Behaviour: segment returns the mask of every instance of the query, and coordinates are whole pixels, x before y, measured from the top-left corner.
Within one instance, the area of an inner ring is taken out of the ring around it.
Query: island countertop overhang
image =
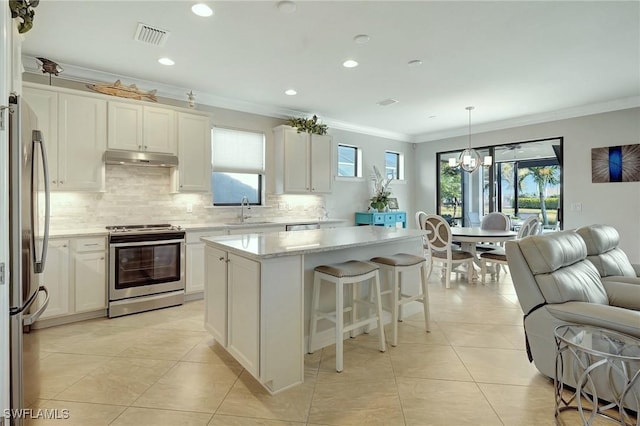
[[[258,260],[276,257],[308,254],[390,242],[419,238],[425,235],[425,231],[413,229],[393,228],[374,226],[355,226],[324,229],[282,232],[274,232],[258,234],[254,233],[209,237],[200,238],[208,245],[226,251],[232,252],[245,257]]]

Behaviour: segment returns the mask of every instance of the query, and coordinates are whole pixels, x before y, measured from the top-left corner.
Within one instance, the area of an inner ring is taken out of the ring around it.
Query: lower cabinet
[[[260,339],[259,333],[260,315],[260,263],[211,247],[205,247],[207,284],[205,288],[206,309],[205,314],[205,326],[212,334],[215,340],[227,349],[243,366],[248,371],[256,377],[259,373]]]
[[[185,256],[185,267],[185,290],[186,294],[202,292],[205,287],[205,252],[204,250],[205,244],[199,239],[203,237],[209,237],[221,235],[226,235],[226,230],[213,230],[209,231],[190,231],[186,233]]]
[[[49,293],[49,302],[47,307],[40,317],[42,319],[69,314],[71,311],[70,305],[69,282],[70,247],[69,249],[70,240],[66,239],[51,239],[48,246],[44,273],[39,275],[39,285],[46,286]],[[38,302],[40,306],[44,301],[44,295],[40,293]]]
[[[40,285],[46,286],[49,292],[49,304],[39,320],[62,317],[67,315],[84,313],[106,309],[107,305],[106,258],[106,237],[95,237],[93,238],[53,239],[49,243],[44,273],[40,277]],[[41,295],[40,304],[43,301]]]
[[[89,253],[76,253],[74,260],[75,303],[75,312],[82,312],[106,308],[106,257],[104,252],[91,252]]]
[[[228,350],[252,375],[257,376],[259,372],[260,344],[260,263],[237,256],[233,254],[228,254],[227,259],[228,329]]]

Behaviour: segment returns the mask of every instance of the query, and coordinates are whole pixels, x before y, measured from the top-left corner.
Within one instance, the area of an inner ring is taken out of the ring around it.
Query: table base
[[[604,356],[598,356],[580,351],[578,348],[569,345],[562,341],[556,335],[556,375],[554,379],[555,395],[555,413],[556,423],[559,423],[560,413],[569,410],[578,411],[584,425],[591,425],[598,416],[625,426],[640,426],[640,417],[630,415],[624,405],[625,399],[629,397],[635,398],[636,403],[639,407],[640,397],[632,388],[640,375],[639,371],[619,360],[615,361]],[[611,390],[613,402],[600,402],[592,374],[597,371],[601,372],[601,378],[606,375],[609,380]],[[565,388],[569,388],[563,381],[565,365],[570,367],[576,381],[576,387],[567,399],[563,396]],[[618,417],[606,412],[613,409],[617,411]],[[589,402],[590,407],[583,407],[583,398]],[[590,413],[587,419],[585,412]]]

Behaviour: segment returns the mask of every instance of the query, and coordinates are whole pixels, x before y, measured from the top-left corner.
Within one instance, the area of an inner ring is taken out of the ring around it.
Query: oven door
[[[184,240],[166,240],[164,241],[110,243],[109,270],[109,297],[110,301],[180,290],[184,290]]]

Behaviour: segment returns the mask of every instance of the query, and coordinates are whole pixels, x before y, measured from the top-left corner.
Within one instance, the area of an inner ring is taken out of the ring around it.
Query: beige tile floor
[[[28,424],[77,425],[87,426],[110,425],[424,425],[554,425],[553,384],[538,373],[525,354],[521,311],[508,276],[502,276],[499,283],[469,285],[462,280],[453,282],[451,289],[444,289],[435,271],[429,283],[433,332],[425,334],[420,315],[414,315],[399,325],[399,345],[381,354],[377,349],[375,332],[345,341],[345,369],[340,375],[335,372],[335,348],[331,346],[306,357],[306,383],[272,397],[203,330],[203,301],[190,302],[182,306],[114,319],[101,319],[35,331],[28,335],[30,370],[38,373],[26,380],[28,402],[32,408],[69,409],[69,420],[33,420]],[[581,424],[572,413],[566,413],[562,425]]]

